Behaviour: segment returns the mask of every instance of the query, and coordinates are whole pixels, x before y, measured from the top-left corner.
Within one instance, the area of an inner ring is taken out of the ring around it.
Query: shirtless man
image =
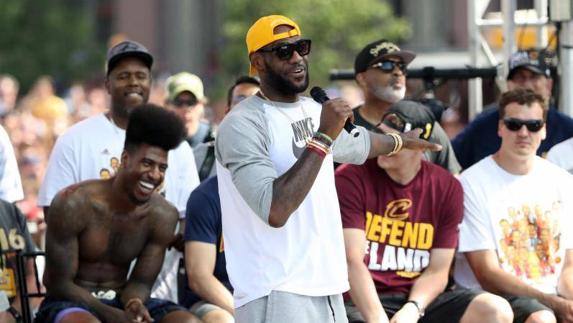
[[[47,263],[44,279],[48,295],[42,304],[35,321],[48,323],[87,322],[107,322],[112,323],[135,322],[195,322],[194,317],[176,304],[166,301],[150,298],[150,290],[161,268],[166,248],[171,243],[178,218],[178,211],[155,190],[162,185],[167,167],[168,151],[178,146],[186,136],[185,127],[177,116],[159,107],[149,104],[136,109],[130,116],[120,168],[116,176],[106,180],[91,180],[72,185],[58,193],[49,210],[46,252]],[[132,273],[128,276],[131,262],[137,258]]]

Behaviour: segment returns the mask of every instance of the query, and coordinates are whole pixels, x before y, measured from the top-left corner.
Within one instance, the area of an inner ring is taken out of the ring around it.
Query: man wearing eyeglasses
[[[260,76],[260,92],[242,101],[226,115],[218,130],[215,147],[218,182],[221,205],[225,253],[229,278],[233,289],[236,322],[347,322],[341,293],[348,289],[348,283],[340,215],[334,182],[333,161],[362,164],[367,158],[407,149],[440,149],[440,147],[417,138],[419,131],[414,131],[404,136],[396,134],[388,135],[370,133],[362,127],[358,127],[359,136],[355,137],[342,130],[347,119],[352,119],[352,110],[348,103],[339,98],[326,101],[322,106],[300,94],[307,89],[309,82],[307,57],[311,48],[311,41],[303,38],[299,26],[289,18],[277,14],[260,18],[249,28],[246,38],[251,74]]]
[[[549,107],[546,120],[546,137],[538,147],[537,154],[543,157],[555,145],[573,136],[573,119],[565,114],[558,111],[556,106],[552,106],[551,97],[553,83],[550,68],[556,64],[554,53],[546,50],[525,49],[514,52],[509,59],[509,73],[507,77],[507,85],[509,90],[521,88],[530,89],[544,98],[545,104]],[[499,115],[497,105],[493,104],[484,107],[484,111],[468,124],[452,141],[455,153],[463,169],[466,169],[499,149],[501,141],[496,132]]]
[[[174,112],[182,118],[186,125],[188,133],[187,141],[194,149],[198,144],[213,140],[212,130],[209,124],[202,120],[204,112],[204,106],[207,100],[204,94],[204,88],[201,79],[196,75],[186,72],[181,72],[168,78],[166,82],[167,97],[166,102],[166,107]]]
[[[411,63],[416,56],[413,52],[402,50],[392,42],[382,39],[366,45],[357,55],[354,62],[355,78],[364,95],[364,103],[354,109],[355,124],[373,130],[388,110],[391,105],[403,99],[406,93],[406,79],[407,65]],[[458,163],[447,135],[437,122],[429,141],[440,144],[444,149],[436,152],[428,151],[424,153],[426,159],[441,166],[453,174],[459,173],[461,169]]]
[[[546,125],[547,108],[545,99],[531,90],[525,89],[516,89],[503,94],[499,103],[499,119],[497,132],[501,139],[500,149],[463,172],[460,178],[464,191],[464,218],[460,227],[460,237],[454,275],[457,285],[468,288],[480,288],[504,297],[508,300],[514,312],[515,322],[557,322],[573,322],[573,242],[571,235],[573,203],[571,192],[573,185],[573,176],[557,166],[537,156],[536,152],[546,135]]]

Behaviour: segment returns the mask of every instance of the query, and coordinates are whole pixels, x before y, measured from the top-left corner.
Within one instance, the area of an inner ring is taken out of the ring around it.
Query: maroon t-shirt
[[[336,172],[336,184],[344,228],[355,228],[365,230],[367,245],[364,261],[373,277],[378,293],[389,294],[397,293],[408,294],[415,280],[429,263],[431,248],[456,248],[458,239],[458,226],[462,219],[463,211],[463,190],[457,179],[440,167],[423,160],[420,171],[412,181],[406,185],[401,185],[393,181],[377,164],[376,159],[370,159],[363,165],[341,165]]]

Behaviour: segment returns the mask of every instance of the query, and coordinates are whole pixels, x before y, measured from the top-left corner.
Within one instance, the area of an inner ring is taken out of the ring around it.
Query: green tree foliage
[[[59,82],[66,83],[73,80],[89,78],[95,72],[102,73],[105,49],[93,39],[93,24],[84,6],[84,1],[64,0],[1,0],[0,5],[0,74],[7,73],[14,75],[21,83],[23,90],[27,90],[37,77],[41,75],[50,75]]]
[[[248,73],[248,59],[245,41],[245,36],[248,29],[259,17],[272,14],[281,14],[291,18],[300,26],[303,37],[312,39],[312,50],[309,57],[311,84],[326,85],[328,78],[328,72],[332,69],[344,69],[353,67],[354,58],[360,49],[368,43],[378,39],[385,38],[394,41],[398,41],[409,36],[410,32],[409,24],[403,19],[394,16],[391,6],[382,0],[295,0],[283,1],[231,0],[225,2],[225,9],[223,31],[225,38],[222,59],[224,73],[227,80],[237,75]]]

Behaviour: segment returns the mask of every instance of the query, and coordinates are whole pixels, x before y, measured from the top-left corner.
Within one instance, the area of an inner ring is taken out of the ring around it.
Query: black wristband
[[[11,314],[17,323],[23,322],[21,314],[12,306],[10,306],[7,310],[7,312]]]
[[[424,309],[417,301],[413,300],[409,300],[405,303],[411,303],[417,308],[419,315],[420,318],[424,316],[425,312],[424,313]]]

